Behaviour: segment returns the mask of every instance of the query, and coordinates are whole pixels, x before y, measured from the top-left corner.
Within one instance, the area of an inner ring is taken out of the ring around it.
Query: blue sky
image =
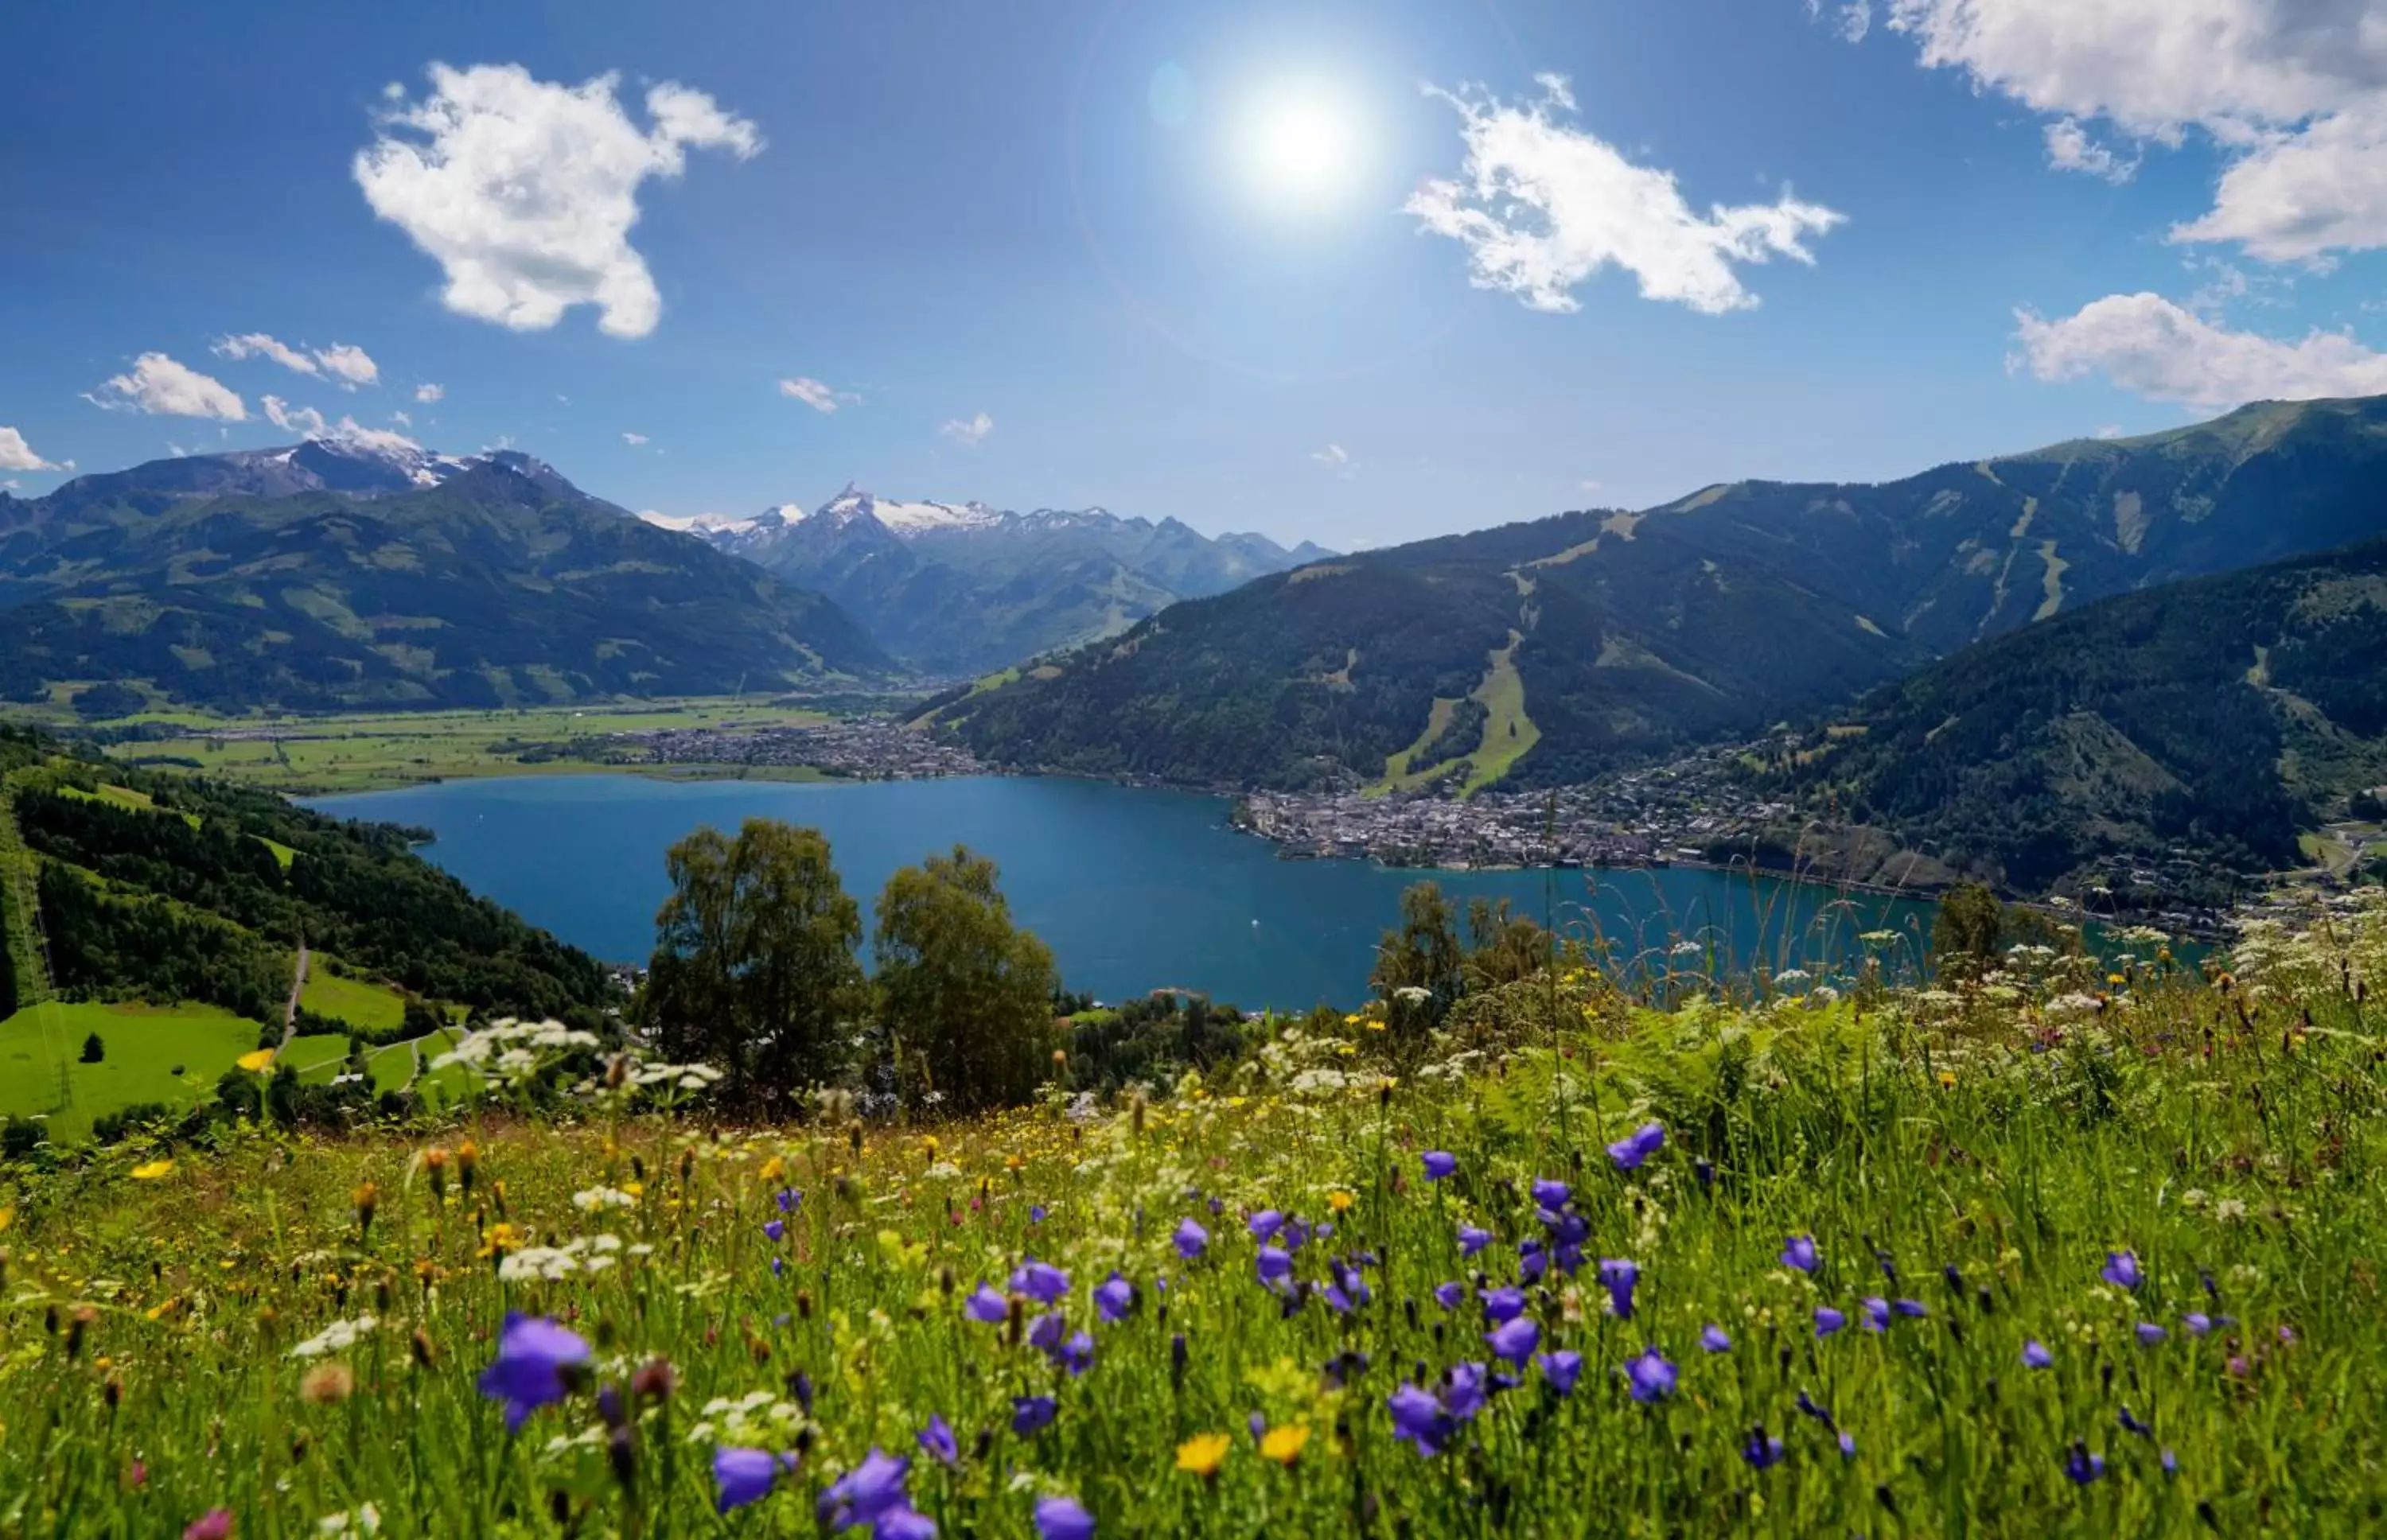
[[[851,479],[890,495],[1113,510],[1357,547],[1594,505],[1644,506],[1726,477],[1869,479],[2085,434],[2156,429],[2254,397],[2387,392],[2378,247],[2387,245],[2387,52],[2351,0],[805,0],[805,4],[424,4],[371,8],[226,4],[13,7],[0,21],[0,172],[8,183],[0,283],[0,475],[23,491],[182,449],[286,443],[320,420],[461,451],[512,442],[625,506],[680,514],[821,501]]]

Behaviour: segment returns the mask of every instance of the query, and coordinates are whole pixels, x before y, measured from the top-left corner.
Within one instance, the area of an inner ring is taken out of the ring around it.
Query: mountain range
[[[1747,482],[1714,486],[1651,510],[1583,511],[1321,562],[1160,612],[1124,633],[992,688],[936,700],[926,718],[989,756],[1016,764],[1277,789],[1556,784],[1703,739],[1834,708],[1948,654],[2108,597],[2347,545],[2387,530],[2387,398],[2256,404],[2208,423],[2140,438],[2074,441],[2029,453],[1953,464],[1879,486]]]
[[[2387,781],[2387,539],[2118,597],[1972,647],[1872,695],[1772,771],[1814,811],[1830,809],[1896,836],[1896,851],[1856,877],[1892,877],[1912,856],[2022,892],[2160,880],[2171,903],[2198,879],[2165,865],[2270,871],[2302,864],[2299,835]]]
[[[929,675],[977,675],[1116,634],[1178,600],[1222,593],[1254,578],[1332,555],[1307,542],[1289,550],[1258,534],[1202,535],[1173,518],[1155,522],[1103,510],[1007,511],[977,502],[893,501],[851,486],[809,513],[792,503],[745,518],[641,516],[762,566],[786,582],[822,593],[853,616],[892,655]]]
[[[83,706],[128,711],[152,699],[229,709],[516,705],[611,694],[716,694],[888,675],[892,662],[835,603],[693,539],[661,529],[580,490],[545,463],[512,450],[461,457],[433,454],[388,434],[319,439],[284,448],[183,457],[71,480],[44,498],[0,499],[0,696],[36,701],[76,689]]]

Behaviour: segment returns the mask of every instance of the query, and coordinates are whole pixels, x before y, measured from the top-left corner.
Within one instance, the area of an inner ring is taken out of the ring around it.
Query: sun
[[[1348,191],[1366,160],[1366,138],[1359,115],[1344,94],[1324,83],[1286,82],[1257,95],[1245,109],[1241,141],[1243,171],[1255,192],[1272,202],[1308,208],[1334,200]]]

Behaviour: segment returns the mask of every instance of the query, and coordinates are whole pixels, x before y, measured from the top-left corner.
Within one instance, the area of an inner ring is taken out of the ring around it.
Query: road
[[[309,966],[309,951],[303,939],[297,949],[294,980],[285,1009],[285,1020],[283,1046],[286,1047],[295,1033],[296,1016],[299,1006],[300,995],[308,978]]]

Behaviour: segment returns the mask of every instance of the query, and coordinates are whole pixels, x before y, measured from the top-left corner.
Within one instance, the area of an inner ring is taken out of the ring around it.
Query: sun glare
[[[1273,201],[1309,207],[1332,201],[1348,190],[1364,159],[1365,148],[1358,114],[1335,92],[1314,84],[1286,85],[1260,97],[1248,109],[1242,147],[1245,172],[1256,188]]]

